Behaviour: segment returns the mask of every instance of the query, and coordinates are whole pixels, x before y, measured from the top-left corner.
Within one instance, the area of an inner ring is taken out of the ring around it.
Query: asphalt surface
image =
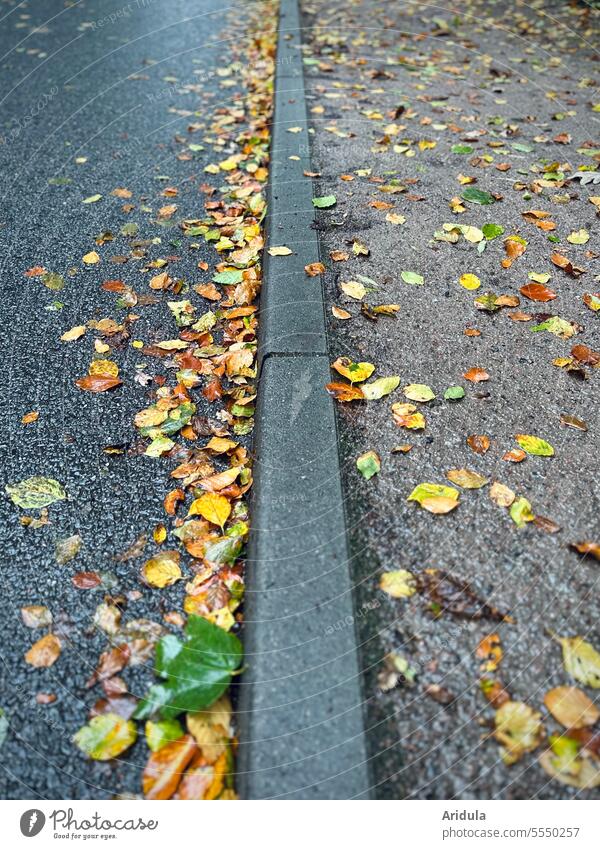
[[[318,214],[328,309],[331,361],[340,355],[376,364],[374,377],[395,374],[405,383],[429,383],[438,399],[422,408],[428,427],[420,434],[396,428],[390,410],[392,401],[404,401],[400,389],[381,401],[338,406],[346,509],[355,568],[356,622],[361,639],[370,752],[380,798],[597,798],[598,791],[580,792],[549,780],[531,753],[510,768],[501,762],[497,742],[488,738],[494,715],[479,690],[480,662],[473,654],[481,638],[497,630],[505,653],[497,675],[511,694],[542,712],[549,734],[558,730],[543,707],[543,694],[552,687],[570,682],[548,628],[561,635],[580,634],[599,647],[598,564],[569,552],[568,542],[598,536],[598,371],[585,383],[551,364],[578,342],[599,348],[598,318],[582,304],[581,293],[597,289],[598,260],[584,251],[598,251],[598,221],[587,197],[598,189],[573,182],[525,201],[512,183],[534,179],[528,168],[535,162],[571,161],[574,169],[590,160],[575,151],[587,140],[599,141],[598,117],[589,106],[598,101],[597,22],[583,8],[555,2],[531,5],[475,2],[454,11],[448,4],[306,1],[302,3],[309,116],[311,120],[315,195],[336,194],[337,205]],[[433,620],[420,593],[399,602],[378,591],[380,572],[405,568],[417,574],[435,566],[469,582],[480,597],[513,614],[514,624],[459,619],[447,613]],[[405,501],[414,486],[424,481],[444,482],[449,468],[470,468],[528,497],[536,514],[553,519],[562,529],[553,535],[531,524],[521,530],[490,500],[487,489],[461,491],[461,505],[449,515],[434,516]],[[531,314],[552,310],[585,328],[572,341],[530,331],[531,324],[475,311],[472,298],[486,291],[515,295],[530,271],[549,272],[559,299],[549,306],[522,300],[519,308]],[[529,240],[527,251],[510,270],[501,269],[502,238],[490,243],[483,255],[462,238],[456,245],[432,240],[444,222],[467,224],[497,223]],[[370,304],[400,304],[399,317],[370,321],[338,286],[359,273],[377,283],[364,300]],[[477,188],[504,194],[502,202],[453,215],[447,202],[463,190],[456,177],[460,173],[477,176]],[[417,671],[416,684],[381,693],[376,678],[389,651],[401,652]],[[518,465],[501,460],[519,432],[544,436],[556,448],[554,458],[530,457]],[[476,155],[490,153],[513,166],[509,172],[478,168],[449,150],[469,131],[487,129],[488,135],[470,142]],[[520,215],[527,208],[550,210],[561,242],[554,246]],[[366,482],[355,468],[356,457],[371,448],[381,456],[381,473]],[[588,271],[576,280],[552,266],[548,255],[556,248]],[[391,147],[405,138],[437,140],[437,146],[408,158]],[[468,434],[488,434],[492,444],[486,456],[475,455],[465,442]],[[369,175],[385,182],[415,180],[403,194],[381,194]],[[388,200],[407,221],[398,227],[368,203]],[[484,283],[477,293],[464,291],[457,279],[465,272],[477,273]],[[585,248],[567,244],[565,235],[584,226],[592,235]],[[489,371],[490,381],[471,385],[461,375],[476,365]],[[449,690],[455,700],[446,707],[426,693],[429,684]],[[466,389],[464,401],[442,401],[444,389],[457,383]],[[586,421],[587,433],[561,426],[562,412]],[[401,282],[400,270],[412,270],[425,276],[422,287]],[[517,130],[495,136],[504,153],[486,147],[490,130],[506,131],[507,122]],[[389,145],[379,143],[392,122],[405,126]],[[335,320],[329,308],[333,303],[353,313],[350,321]],[[371,255],[353,257],[351,246],[356,238],[368,246]],[[331,250],[350,251],[347,262],[330,262]],[[573,134],[570,146],[551,141],[558,132]],[[390,453],[401,443],[413,444],[409,454]],[[570,203],[552,203],[551,195],[571,194]],[[467,325],[482,331],[478,338],[463,335]],[[554,121],[554,113],[577,113]]]
[[[97,396],[77,390],[73,380],[86,374],[92,350],[90,337],[83,344],[58,341],[63,332],[92,318],[113,317],[115,296],[99,290],[102,280],[121,276],[136,289],[146,260],[178,253],[177,274],[193,276],[198,260],[209,259],[209,247],[190,252],[181,242],[176,220],[203,215],[203,198],[197,186],[208,178],[202,168],[215,157],[210,145],[190,152],[188,145],[200,142],[210,109],[231,97],[216,69],[231,63],[231,42],[218,41],[227,17],[237,6],[206,0],[199,6],[176,0],[78,2],[70,5],[53,0],[43,4],[2,2],[0,19],[2,108],[0,158],[3,181],[1,208],[2,293],[0,323],[4,386],[1,398],[3,484],[36,475],[50,476],[63,483],[69,498],[49,508],[50,524],[33,530],[19,524],[20,510],[4,497],[0,500],[3,527],[2,600],[0,613],[1,701],[11,727],[1,751],[0,797],[6,798],[108,798],[115,794],[139,793],[140,775],[148,751],[139,743],[119,760],[106,764],[88,762],[71,742],[71,735],[87,721],[88,710],[100,694],[84,687],[107,640],[92,624],[92,615],[108,590],[124,598],[124,619],[160,619],[164,612],[175,608],[176,590],[144,591],[138,599],[140,557],[120,563],[113,558],[163,519],[162,497],[169,488],[168,463],[128,454],[134,440],[132,417],[147,403],[147,389],[132,380],[138,363],[151,375],[157,366],[129,345],[119,354],[124,390]],[[34,669],[23,662],[23,654],[44,631],[33,631],[23,626],[19,609],[30,604],[47,604],[63,642],[63,654],[50,669]],[[165,311],[139,308],[135,332],[143,340],[165,339]],[[61,567],[54,561],[55,542],[78,532],[84,543],[78,558]],[[141,246],[139,260],[112,264],[107,256],[130,254],[132,238],[119,235],[121,225],[138,223],[137,240],[161,239]],[[37,264],[64,275],[66,287],[57,293],[23,272]],[[157,225],[156,210],[168,202],[160,193],[169,185],[179,186],[177,218]],[[95,247],[94,236],[111,229],[115,241],[101,249],[103,263],[86,267],[80,259]],[[76,590],[70,579],[77,571],[105,572],[105,587]],[[150,679],[150,669],[143,664],[127,671],[131,691],[140,696]],[[123,200],[110,194],[116,187],[128,187],[134,210],[122,212]],[[20,417],[33,410],[39,411],[39,421],[23,427]],[[37,693],[56,694],[54,704],[38,705]],[[124,448],[121,454],[105,454],[107,445]],[[84,198],[101,193],[100,201],[83,205]]]

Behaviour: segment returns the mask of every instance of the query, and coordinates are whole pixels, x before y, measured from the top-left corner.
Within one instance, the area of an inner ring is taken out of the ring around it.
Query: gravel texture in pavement
[[[167,461],[128,455],[134,436],[132,417],[147,403],[148,389],[132,380],[144,356],[130,346],[122,352],[121,371],[127,375],[125,391],[96,395],[78,390],[73,381],[88,372],[90,345],[60,342],[60,335],[73,326],[114,313],[115,295],[100,289],[101,280],[124,275],[135,288],[146,258],[181,253],[176,273],[193,276],[198,260],[211,260],[211,246],[184,251],[176,217],[156,225],[156,209],[170,202],[160,195],[167,185],[179,186],[178,217],[202,217],[205,202],[197,187],[205,180],[204,166],[215,158],[211,147],[188,148],[202,133],[190,134],[189,125],[195,122],[201,127],[216,105],[229,103],[230,94],[217,71],[230,63],[230,45],[220,40],[227,12],[236,9],[211,0],[192,6],[182,0],[85,0],[71,5],[51,0],[42,4],[2,4],[0,73],[2,100],[0,167],[4,176],[0,220],[3,295],[0,301],[4,386],[1,398],[3,479],[10,484],[36,474],[58,479],[68,492],[67,500],[49,508],[50,524],[33,530],[18,523],[21,511],[4,496],[1,500],[3,540],[0,624],[2,702],[10,727],[1,755],[0,795],[4,798],[101,798],[138,791],[147,751],[140,741],[119,760],[105,763],[87,761],[70,740],[99,694],[85,687],[107,640],[92,624],[92,614],[108,589],[124,594],[135,591],[127,604],[126,618],[159,618],[175,606],[176,586],[158,593],[145,590],[138,599],[140,558],[117,563],[114,557],[165,518],[161,500],[170,487]],[[23,655],[44,630],[30,631],[21,621],[20,608],[34,604],[48,605],[63,643],[61,658],[49,669],[34,669],[23,662]],[[93,248],[94,237],[114,227],[111,255],[130,254],[132,238],[119,235],[120,227],[133,221],[139,225],[138,240],[161,239],[140,245],[139,262],[84,266],[80,258]],[[164,313],[141,309],[134,333],[144,340],[164,339]],[[84,542],[78,558],[61,567],[55,560],[55,542],[78,533]],[[36,264],[63,275],[66,287],[56,292],[23,273]],[[77,571],[105,572],[105,586],[78,590],[70,580]],[[128,670],[128,685],[139,696],[146,689],[152,670],[144,664]],[[110,194],[117,187],[129,188],[135,211],[120,211],[124,201]],[[39,410],[37,422],[23,426],[21,416]],[[37,704],[39,692],[57,696],[52,704]],[[124,449],[121,453],[104,453],[108,445]],[[98,202],[81,203],[97,193],[103,196]]]
[[[583,166],[597,166],[600,144],[598,98],[597,14],[580,4],[485,2],[428,5],[402,2],[303,0],[303,40],[316,196],[336,195],[336,204],[318,212],[332,362],[339,356],[375,364],[375,377],[398,374],[400,387],[382,400],[338,404],[346,508],[354,563],[357,623],[361,637],[371,755],[380,797],[449,798],[597,798],[598,790],[584,791],[550,779],[537,760],[544,743],[508,767],[494,738],[494,709],[479,690],[482,676],[501,683],[512,698],[540,712],[547,736],[561,731],[542,703],[549,688],[574,682],[563,666],[560,647],[549,634],[584,637],[599,649],[598,563],[568,549],[569,542],[598,538],[598,370],[584,366],[587,375],[552,364],[578,344],[599,348],[598,317],[581,298],[598,290],[598,218],[589,198],[600,194],[598,186],[565,180]],[[443,610],[435,617],[423,590],[406,599],[391,598],[378,587],[382,572],[404,569],[421,578],[434,567],[468,582],[479,597],[512,616],[514,622],[464,618]],[[490,482],[481,489],[461,489],[458,509],[437,516],[406,500],[419,482],[446,483],[449,469],[476,470]],[[427,419],[424,431],[403,430],[394,423],[391,404],[407,401],[401,389],[408,384],[429,384],[436,399],[417,406]],[[520,529],[488,493],[496,480],[530,501],[534,513],[557,524],[530,522]],[[518,464],[503,459],[517,433],[541,436],[555,448],[554,457],[530,456]],[[493,239],[435,239],[445,225],[502,225],[504,234]],[[384,656],[397,653],[415,673],[414,679],[381,692]],[[368,290],[363,305],[398,304],[397,317],[367,315],[339,284],[359,280]],[[481,672],[484,661],[475,655],[480,640],[497,632],[504,654],[497,671]],[[550,303],[530,301],[519,292],[532,273],[549,275],[547,285],[559,296]],[[557,315],[581,327],[570,340],[531,328],[542,321],[541,313]],[[477,310],[473,299],[487,292],[519,298],[520,304],[490,312]],[[370,449],[380,454],[382,471],[366,481],[356,467],[357,457]],[[504,239],[513,233],[528,241],[525,253],[506,269]],[[457,213],[449,205],[469,187],[496,195],[487,206],[463,200]],[[550,261],[555,250],[586,270],[581,276],[570,276]],[[557,228],[543,230],[521,215],[529,209],[545,211]],[[465,441],[470,434],[489,436],[488,453],[476,454]],[[468,292],[458,281],[466,272],[480,277],[480,289]],[[463,375],[473,367],[488,371],[488,381],[473,384]],[[459,385],[466,391],[463,400],[443,400],[446,388]],[[560,423],[564,413],[584,420],[587,432]],[[573,244],[566,237],[583,228],[590,237],[584,244]],[[403,270],[423,276],[422,286],[403,282]],[[332,305],[350,312],[348,320],[333,317]],[[332,261],[330,251],[347,252],[347,260]],[[392,450],[403,443],[412,445],[408,454]]]

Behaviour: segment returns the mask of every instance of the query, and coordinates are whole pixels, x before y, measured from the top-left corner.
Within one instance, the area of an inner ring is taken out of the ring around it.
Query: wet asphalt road
[[[512,695],[542,712],[549,734],[558,731],[542,705],[546,690],[570,682],[548,628],[562,635],[580,634],[599,647],[598,563],[581,560],[566,548],[570,541],[598,537],[598,371],[584,383],[551,364],[578,342],[599,349],[598,318],[581,303],[582,292],[597,291],[598,259],[584,256],[585,250],[599,251],[598,220],[587,198],[599,188],[572,183],[526,201],[511,187],[516,180],[531,181],[530,163],[568,160],[575,169],[588,160],[574,149],[600,137],[598,117],[589,106],[598,100],[598,29],[592,18],[570,17],[566,3],[538,4],[533,12],[516,3],[479,3],[426,6],[422,4],[304,0],[303,11],[308,104],[313,126],[313,170],[320,173],[314,194],[337,196],[337,206],[319,213],[328,307],[331,361],[340,356],[376,364],[375,376],[399,374],[401,387],[409,383],[430,384],[438,399],[422,407],[428,426],[421,434],[397,428],[391,416],[391,402],[404,400],[400,389],[382,401],[338,406],[346,506],[354,560],[358,631],[361,639],[371,757],[379,796],[390,798],[572,798],[578,792],[548,779],[533,753],[509,768],[500,761],[498,744],[486,739],[494,714],[479,691],[479,661],[473,655],[480,638],[496,630],[506,653],[497,675]],[[407,601],[392,600],[377,589],[380,572],[405,568],[417,574],[436,566],[470,582],[479,595],[514,616],[516,624],[461,620],[448,614],[432,620],[419,593]],[[466,467],[505,484],[531,501],[534,511],[557,522],[562,529],[553,536],[531,525],[519,531],[486,491],[462,490],[460,507],[447,516],[434,516],[405,501],[414,486],[424,481],[444,483],[448,469]],[[520,300],[528,314],[552,309],[585,329],[570,341],[530,331],[530,324],[475,311],[472,298],[486,291],[516,295],[530,271],[551,272],[550,285],[560,296],[551,306]],[[481,257],[463,238],[455,245],[432,240],[444,222],[478,225],[492,221],[530,241],[526,252],[509,272],[501,268],[502,239],[491,242]],[[399,318],[370,321],[338,286],[362,273],[378,286],[364,300],[370,304],[400,304]],[[462,191],[457,174],[476,175],[478,188],[503,193],[502,202],[453,215],[447,202]],[[385,653],[401,652],[417,671],[416,684],[381,693],[376,680]],[[555,446],[554,458],[530,457],[519,465],[501,460],[517,432],[541,435]],[[489,153],[513,166],[508,172],[477,168],[449,148],[468,132],[482,128],[489,134],[471,143],[474,155]],[[555,248],[520,215],[527,208],[550,210],[561,240]],[[366,482],[355,468],[356,457],[370,448],[380,453],[382,473]],[[551,249],[566,253],[588,272],[577,281],[550,265]],[[391,148],[405,138],[437,140],[437,147],[408,158]],[[473,453],[464,441],[469,434],[488,434],[492,445],[485,457]],[[388,201],[407,222],[392,226],[369,202]],[[460,274],[477,273],[484,283],[478,293],[467,292],[457,284]],[[586,248],[568,245],[565,235],[585,226],[592,235]],[[456,698],[446,707],[426,694],[427,685],[440,685]],[[476,365],[490,372],[488,383],[470,384],[461,375]],[[499,155],[485,144],[509,122],[518,133],[495,137],[507,151]],[[377,186],[414,179],[404,194],[380,194]],[[562,412],[587,421],[587,433],[561,426]],[[466,388],[464,401],[442,401],[444,390],[454,383]],[[399,271],[412,270],[426,278],[423,286],[403,284]],[[384,154],[386,124],[404,125]],[[330,315],[332,303],[352,312],[352,320],[340,322]],[[569,146],[533,138],[570,132]],[[369,257],[351,255],[355,238],[371,249]],[[347,262],[330,262],[331,249],[351,252]],[[572,193],[571,203],[552,202],[549,195]],[[414,446],[408,454],[390,452],[402,442]],[[480,337],[465,337],[466,326],[480,329]],[[576,111],[557,121],[553,114]]]
[[[189,151],[188,144],[199,142],[209,106],[228,98],[214,67],[228,62],[228,45],[217,41],[230,5],[207,0],[192,5],[182,0],[84,0],[70,5],[53,0],[43,4],[3,2],[0,7],[1,170],[4,176],[0,205],[2,273],[0,326],[4,388],[0,396],[2,484],[35,475],[57,478],[67,490],[68,500],[49,507],[50,525],[33,530],[19,525],[19,509],[3,497],[0,501],[3,541],[1,561],[2,599],[0,614],[1,701],[11,727],[0,755],[0,796],[4,798],[107,798],[116,793],[138,793],[145,752],[138,744],[116,763],[88,763],[69,740],[87,720],[87,711],[101,693],[84,689],[107,639],[93,628],[92,617],[106,590],[76,590],[70,578],[77,571],[100,571],[114,584],[113,593],[139,590],[140,558],[119,564],[113,558],[163,518],[162,498],[169,487],[167,462],[103,452],[104,446],[131,444],[133,414],[146,405],[147,391],[131,379],[143,357],[130,346],[119,354],[125,390],[97,396],[77,390],[73,380],[86,374],[92,350],[90,337],[72,345],[58,341],[63,332],[92,318],[113,317],[115,296],[98,288],[103,279],[120,277],[137,289],[146,258],[178,254],[177,274],[191,273],[210,248],[190,251],[181,245],[175,221],[156,225],[156,209],[169,201],[160,195],[166,185],[179,186],[178,217],[197,217],[203,214],[203,199],[198,190],[211,149]],[[22,655],[44,631],[24,628],[19,608],[32,604],[47,604],[63,640],[63,654],[51,669],[34,669],[25,665]],[[147,591],[127,604],[125,618],[159,618],[170,606],[169,591]],[[138,240],[161,239],[141,248],[146,257],[120,265],[107,262],[108,255],[129,254],[132,240],[119,235],[120,226],[133,222],[139,224]],[[145,340],[165,338],[159,311],[140,308],[135,333]],[[53,556],[56,541],[77,533],[83,538],[83,550],[73,562],[60,567]],[[24,271],[36,264],[63,275],[67,285],[61,292],[50,291],[36,278],[24,278]],[[100,265],[85,266],[80,259],[95,247],[94,237],[109,229],[115,235]],[[151,674],[141,665],[127,672],[131,691],[140,695]],[[133,212],[121,212],[123,200],[109,194],[118,186],[132,191]],[[37,423],[23,427],[20,417],[33,410],[40,411]],[[52,705],[37,705],[35,695],[41,692],[57,695]],[[82,204],[82,200],[97,193],[104,196],[98,203]],[[187,130],[191,122],[199,125],[196,135]]]

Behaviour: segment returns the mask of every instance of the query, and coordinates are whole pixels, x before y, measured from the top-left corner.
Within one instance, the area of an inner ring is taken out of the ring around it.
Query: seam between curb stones
[[[364,730],[363,689],[360,671],[334,404],[323,387],[329,378],[329,361],[322,279],[306,277],[303,266],[320,259],[320,242],[313,228],[312,180],[300,177],[297,191],[277,189],[283,161],[298,174],[310,169],[310,152],[300,37],[301,27],[298,0],[280,0],[270,178],[268,192],[267,245],[285,244],[294,250],[293,256],[272,259],[265,250],[259,322],[258,372],[260,376],[254,451],[255,475],[251,509],[252,527],[248,549],[244,638],[248,668],[240,683],[240,746],[238,774],[242,798],[333,799],[370,798],[372,784]],[[327,629],[350,618],[352,625],[327,636]],[[286,133],[287,124],[303,127],[303,134]],[[289,155],[301,157],[290,162]]]

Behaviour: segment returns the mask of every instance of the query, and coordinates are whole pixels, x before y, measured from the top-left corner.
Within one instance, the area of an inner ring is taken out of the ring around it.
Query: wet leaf
[[[367,362],[362,362],[356,363],[345,356],[336,360],[331,367],[343,376],[347,378],[352,383],[359,383],[368,379],[375,370],[375,366]]]
[[[446,476],[453,483],[465,489],[477,489],[483,487],[489,482],[488,479],[481,475],[465,468],[449,470]]]
[[[557,294],[544,285],[537,283],[530,283],[521,287],[519,291],[524,296],[533,301],[542,302],[547,302],[557,298]]]
[[[93,760],[106,761],[117,757],[135,742],[137,735],[137,730],[134,722],[123,718],[115,713],[108,713],[93,717],[88,724],[80,729],[73,737],[73,741],[81,751]]]
[[[64,565],[76,557],[82,546],[82,538],[77,534],[76,534],[57,542],[56,547],[56,560],[59,565]]]
[[[187,726],[201,751],[204,759],[212,764],[228,750],[232,733],[231,721],[232,713],[231,702],[227,696],[223,696],[214,703],[209,709],[195,713],[188,713],[187,718]]]
[[[46,627],[52,624],[53,619],[51,611],[46,606],[40,605],[31,605],[21,608],[21,616],[25,626],[31,628]]]
[[[522,434],[516,434],[515,439],[524,451],[530,455],[541,456],[553,456],[555,452],[552,446],[546,441],[537,436]]]
[[[566,728],[581,728],[593,725],[600,719],[600,711],[591,699],[580,689],[574,686],[558,686],[547,692],[544,698],[544,704],[556,720]]]
[[[335,195],[326,195],[328,196],[316,197],[312,199],[313,206],[317,208],[327,208],[331,207],[335,205],[337,201]]]
[[[417,590],[417,584],[414,576],[411,572],[404,570],[398,570],[396,571],[386,572],[382,574],[379,585],[381,590],[393,598],[407,598],[413,595]]]
[[[552,778],[563,784],[584,790],[588,790],[600,786],[600,765],[596,759],[578,756],[579,748],[576,742],[567,737],[554,737],[550,737],[551,749],[546,750],[540,757],[539,761],[546,773]]]
[[[411,384],[404,387],[403,393],[409,400],[423,403],[431,400],[435,398],[435,394],[429,386],[424,384]]]
[[[309,277],[315,277],[321,274],[325,273],[325,266],[320,262],[314,262],[306,265],[304,270]]]
[[[158,643],[156,653],[156,672],[164,681],[153,685],[136,710],[135,718],[146,718],[158,710],[164,719],[173,718],[183,711],[197,711],[210,706],[226,689],[233,673],[240,665],[242,654],[241,644],[238,638],[200,617],[191,615],[186,626],[184,642],[173,635],[164,636]]]
[[[444,393],[444,400],[459,400],[465,397],[465,392],[463,387],[459,386],[449,386]]]
[[[69,342],[74,341],[80,338],[85,334],[86,330],[86,325],[78,325],[63,333],[61,337],[61,341]]]
[[[487,618],[498,621],[512,621],[508,615],[498,610],[478,597],[469,583],[440,569],[427,569],[417,577],[418,591],[430,597],[432,604],[432,611],[436,616],[443,612],[447,612],[460,617],[474,620]]]
[[[462,375],[464,378],[472,382],[483,382],[489,380],[489,375],[485,369],[475,367],[470,369]]]
[[[600,561],[600,543],[596,543],[588,540],[573,543],[571,542],[570,547],[585,557],[589,555],[599,561]]]
[[[533,521],[535,517],[532,511],[530,502],[525,497],[519,497],[514,501],[510,507],[510,517],[517,526],[518,528],[522,528],[527,523]]]
[[[13,484],[7,484],[5,489],[14,504],[25,509],[40,509],[48,506],[58,500],[63,500],[67,497],[63,487],[56,479],[34,476]]]
[[[404,282],[411,285],[423,285],[425,279],[421,275],[413,271],[401,271],[401,277]]]
[[[491,487],[489,493],[491,499],[497,506],[505,508],[511,506],[515,499],[515,492],[507,486],[498,482],[494,482]]]
[[[485,435],[480,435],[474,434],[467,437],[467,443],[469,446],[475,453],[483,455],[487,452],[490,446],[490,439]]]
[[[361,283],[357,281],[349,281],[340,283],[340,287],[347,296],[357,300],[362,300],[365,296],[367,291],[365,286]]]
[[[180,553],[176,550],[161,552],[146,562],[142,568],[142,577],[149,586],[160,589],[169,586],[182,579],[182,573],[179,565],[180,557]]]
[[[489,193],[473,187],[468,187],[462,192],[461,197],[466,201],[482,205],[488,205],[495,202],[495,198]]]
[[[228,499],[223,496],[216,493],[207,492],[202,495],[193,502],[190,507],[189,515],[200,515],[213,524],[218,525],[222,528],[229,517],[231,513],[231,505]]]
[[[53,665],[61,654],[61,643],[58,637],[53,634],[47,634],[36,642],[28,651],[25,655],[25,660],[28,664],[37,668],[47,668]]]
[[[415,487],[407,499],[407,501],[415,501],[422,507],[429,512],[443,514],[449,512],[458,506],[459,496],[459,491],[446,485],[431,483],[422,483]]]
[[[426,424],[425,419],[422,413],[416,411],[417,409],[414,404],[394,403],[392,406],[392,411],[395,424],[400,427],[417,430],[425,428]]]
[[[519,760],[526,752],[533,751],[541,742],[544,730],[541,720],[541,714],[534,710],[523,702],[511,700],[505,703],[496,711],[494,736],[504,746],[502,756],[505,764],[512,764]]]
[[[501,647],[500,636],[496,633],[492,633],[483,638],[478,645],[475,653],[477,658],[485,661],[481,666],[482,671],[487,672],[492,672],[496,671],[503,657],[503,651]]]
[[[362,388],[354,385],[341,382],[331,382],[326,385],[326,388],[329,394],[333,396],[337,401],[344,402],[363,400],[365,399]]]
[[[169,743],[175,742],[183,736],[185,732],[179,721],[174,718],[169,720],[160,720],[155,722],[147,721],[145,725],[145,731],[146,741],[148,746],[152,752],[156,752]]]
[[[462,287],[470,291],[477,290],[481,285],[481,281],[479,277],[475,274],[471,273],[463,273],[459,279],[459,282]]]
[[[369,400],[377,400],[389,394],[397,388],[400,382],[400,376],[389,376],[382,377],[361,386],[363,397]]]
[[[563,655],[563,661],[566,671],[574,678],[581,683],[596,689],[600,689],[600,655],[591,644],[579,636],[574,637],[554,637],[562,645]]]
[[[91,375],[91,374],[76,380],[75,383],[81,390],[97,393],[104,392],[114,388],[122,384],[122,380],[116,377],[101,375]]]
[[[367,480],[380,472],[381,466],[381,462],[379,457],[375,451],[368,451],[357,458],[356,464],[363,477]]]
[[[285,246],[274,246],[269,248],[267,252],[271,256],[287,256],[293,253],[289,247]]]

